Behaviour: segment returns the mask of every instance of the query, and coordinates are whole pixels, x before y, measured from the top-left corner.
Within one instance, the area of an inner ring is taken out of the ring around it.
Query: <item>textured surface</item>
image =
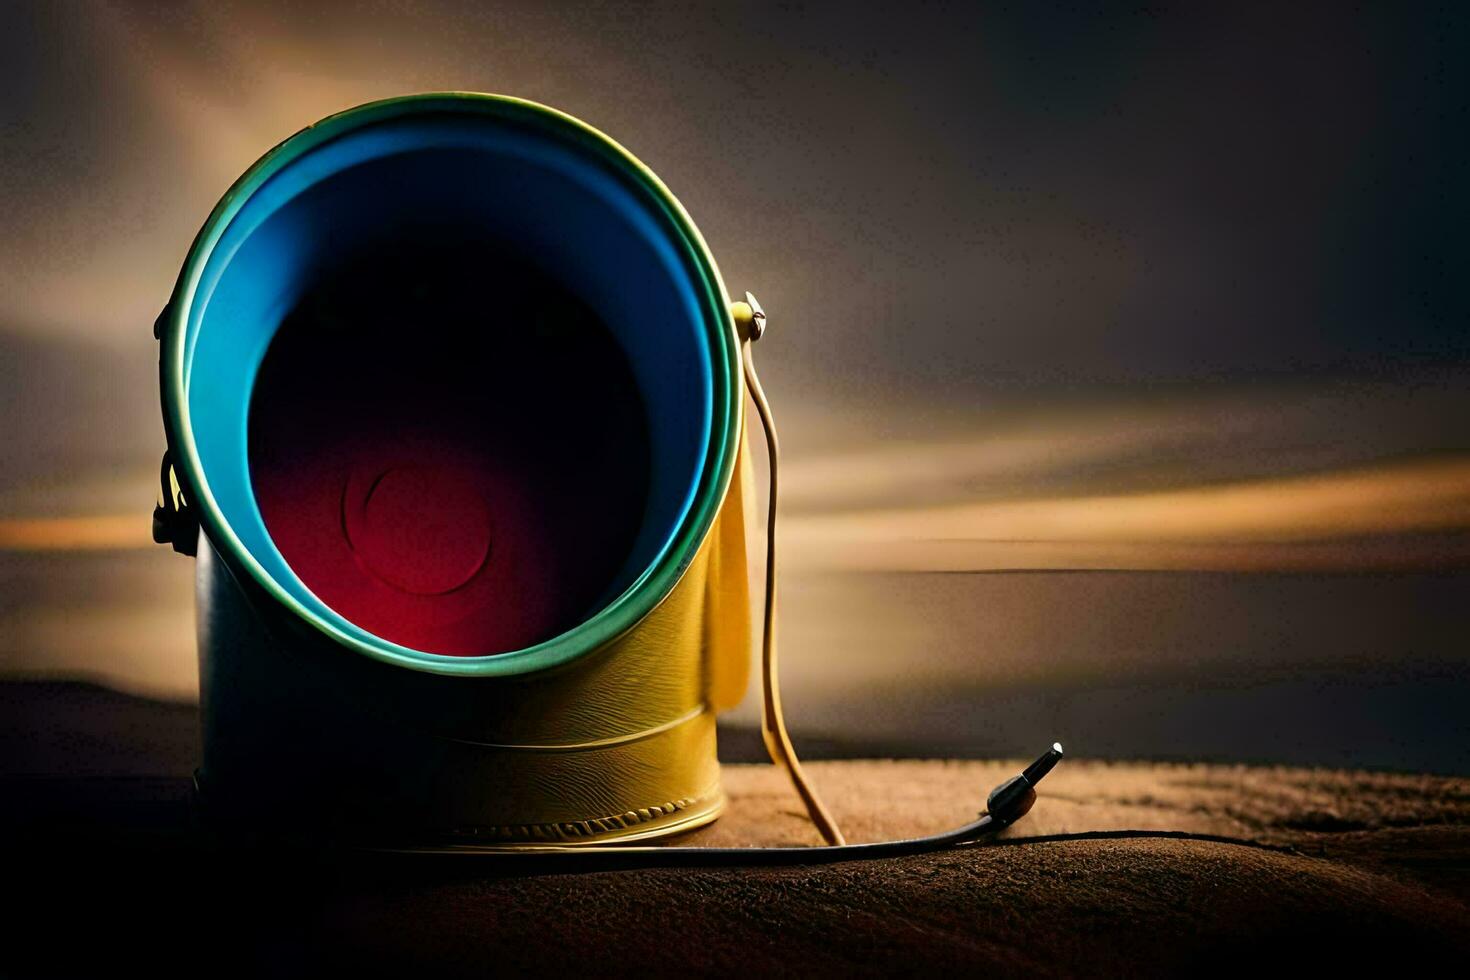
[[[72,974],[102,967],[168,973],[315,974],[348,967],[369,975],[485,975],[508,970],[630,975],[727,973],[841,975],[982,970],[988,974],[1105,975],[1405,966],[1470,956],[1470,781],[1409,775],[1067,761],[1048,780],[1035,811],[997,845],[903,859],[807,868],[642,870],[577,875],[513,872],[477,864],[427,868],[214,849],[189,831],[187,773],[195,740],[193,712],[66,685],[0,685],[0,756],[10,888],[20,895],[0,974]],[[854,840],[937,831],[969,817],[989,787],[1015,769],[1011,763],[830,761],[811,764],[812,774]],[[685,839],[705,843],[812,843],[794,796],[769,766],[728,765],[731,808],[718,824]],[[1241,836],[1243,843],[1137,836],[1109,837],[1118,828]],[[1105,832],[1085,839],[1018,839],[1088,831]]]
[[[1470,779],[1385,773],[1211,765],[1123,764],[1067,759],[1045,780],[1038,805],[1011,834],[1036,835],[1131,829],[1181,831],[1248,838],[1265,843],[1303,847],[1342,834],[1373,834],[1408,828],[1470,826]],[[825,797],[853,839],[861,841],[935,832],[973,818],[990,788],[1016,772],[1025,762],[854,760],[808,764]],[[701,842],[735,844],[745,840],[779,843],[814,843],[816,838],[800,813],[800,805],[778,773],[768,766],[725,766],[725,781],[734,803],[718,825],[701,832]]]

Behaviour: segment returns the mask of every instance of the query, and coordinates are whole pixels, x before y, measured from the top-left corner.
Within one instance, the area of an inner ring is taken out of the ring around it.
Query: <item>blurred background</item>
[[[86,679],[132,695],[185,702],[195,697],[191,562],[149,541],[161,442],[152,326],[194,233],[230,182],[267,148],[323,115],[366,100],[420,90],[469,89],[515,94],[566,109],[620,140],[669,183],[702,228],[733,291],[755,291],[773,319],[759,356],[785,448],[783,639],[788,711],[798,742],[830,754],[1021,755],[1057,737],[1085,756],[1470,771],[1470,291],[1465,287],[1470,219],[1470,17],[1457,5],[1355,9],[1226,4],[1204,9],[923,3],[742,6],[432,2],[123,4],[99,2],[0,5],[0,678]]]

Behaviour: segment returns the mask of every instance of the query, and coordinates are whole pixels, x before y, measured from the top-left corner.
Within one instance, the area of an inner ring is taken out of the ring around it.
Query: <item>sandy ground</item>
[[[223,850],[191,831],[188,780],[196,721],[192,707],[129,699],[72,684],[0,685],[0,780],[8,890],[17,899],[0,975],[73,975],[101,970],[222,975],[493,975],[509,973],[859,975],[911,974],[942,969],[1003,975],[1149,975],[1270,969],[1405,969],[1470,956],[1470,779],[1308,769],[1108,763],[1069,758],[1047,781],[1034,812],[994,844],[914,857],[816,867],[651,869],[572,874],[540,866],[384,864],[274,850]],[[809,768],[853,841],[935,832],[971,818],[991,786],[1016,770],[1014,761],[815,761]],[[724,768],[731,807],[716,824],[677,842],[730,845],[815,843],[794,795],[772,767],[734,762]]]

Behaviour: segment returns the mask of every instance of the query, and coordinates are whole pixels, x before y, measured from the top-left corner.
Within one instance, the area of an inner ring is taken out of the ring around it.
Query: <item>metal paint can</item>
[[[552,108],[500,96],[449,92],[392,99],[349,109],[301,131],[265,154],[226,194],[201,228],[156,330],[161,343],[160,384],[168,448],[157,536],[196,556],[203,733],[199,786],[209,814],[223,824],[252,830],[350,837],[456,837],[497,843],[576,842],[656,836],[709,822],[722,808],[713,716],[738,702],[746,686],[750,637],[744,505],[747,498],[740,340],[715,261],[687,213],[652,172],[607,136]],[[652,464],[646,510],[631,553],[604,602],[570,628],[524,648],[478,656],[448,656],[387,641],[340,614],[303,582],[272,539],[253,491],[248,446],[249,405],[258,370],[290,304],[342,243],[425,217],[488,226],[574,285],[601,313],[630,363],[648,412]]]

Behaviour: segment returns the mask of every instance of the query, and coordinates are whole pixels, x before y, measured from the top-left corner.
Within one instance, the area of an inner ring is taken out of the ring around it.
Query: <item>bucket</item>
[[[685,210],[651,171],[605,135],[561,112],[515,98],[455,93],[394,98],[346,110],[299,132],[263,156],[229,190],[200,230],[157,327],[167,451],[155,536],[196,557],[203,756],[197,779],[207,814],[224,825],[308,835],[453,837],[500,843],[575,843],[662,835],[711,821],[722,809],[714,716],[744,696],[750,650],[741,339],[715,261]]]

